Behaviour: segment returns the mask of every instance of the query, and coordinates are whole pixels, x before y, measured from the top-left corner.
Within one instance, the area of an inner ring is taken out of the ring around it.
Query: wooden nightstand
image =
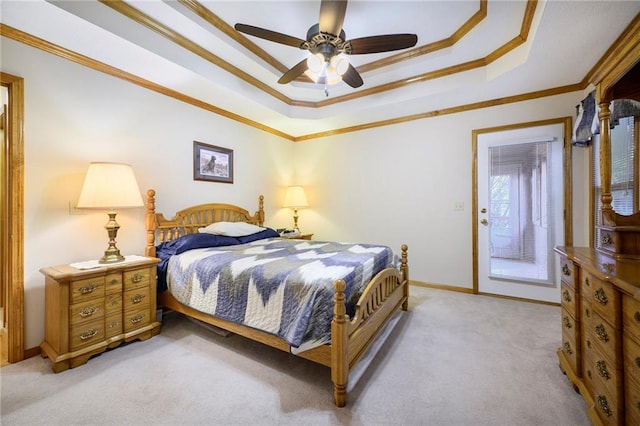
[[[136,339],[145,340],[159,333],[161,325],[156,319],[156,268],[159,258],[141,258],[131,262],[109,264],[91,269],[77,269],[69,265],[63,265],[44,268],[39,271],[45,275],[45,340],[41,345],[42,355],[50,359],[53,370],[57,373],[86,363],[91,356],[104,352],[105,350]]]
[[[281,235],[281,237],[290,239],[294,239],[311,240],[313,235],[315,234],[311,233],[308,233],[306,234],[298,234],[300,235],[290,237],[285,235]]]

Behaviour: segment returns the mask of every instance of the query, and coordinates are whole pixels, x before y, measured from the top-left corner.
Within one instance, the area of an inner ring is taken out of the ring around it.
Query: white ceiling
[[[415,33],[419,37],[411,58],[388,64],[379,62],[400,52],[350,56],[351,63],[361,71],[365,85],[355,90],[343,83],[328,87],[328,98],[323,86],[297,81],[284,86],[276,83],[284,71],[306,57],[306,51],[248,36],[243,37],[282,65],[271,64],[195,13],[193,8],[201,6],[231,27],[236,23],[249,24],[304,39],[309,27],[318,21],[320,0],[275,1],[265,0],[194,1],[164,1],[154,0],[119,2],[165,32],[155,31],[114,9],[94,0],[34,1],[5,1],[1,3],[3,23],[240,116],[293,136],[300,136],[453,107],[579,83],[640,10],[640,1],[542,1],[536,2],[491,0],[449,1],[403,1],[349,0],[343,27],[348,39],[382,34]],[[418,55],[420,49],[453,36],[468,22],[476,23],[451,46]],[[461,72],[461,64],[490,57],[489,63]],[[530,30],[517,48],[509,43],[521,33],[523,26]],[[502,46],[508,46],[503,55],[490,56]],[[187,41],[191,50],[177,44],[176,40]],[[530,27],[526,25],[525,17],[532,17]],[[482,12],[486,4],[486,17]]]

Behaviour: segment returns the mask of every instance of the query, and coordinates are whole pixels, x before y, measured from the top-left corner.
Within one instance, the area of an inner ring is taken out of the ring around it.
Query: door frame
[[[472,249],[472,266],[473,294],[479,294],[478,287],[479,278],[478,273],[478,210],[477,187],[478,183],[477,168],[477,156],[478,152],[477,143],[478,135],[485,133],[490,133],[532,127],[556,124],[563,124],[564,128],[563,162],[564,196],[564,246],[572,245],[573,237],[572,228],[572,168],[571,157],[572,147],[571,143],[572,135],[572,117],[562,117],[552,119],[520,123],[510,125],[479,129],[472,130]],[[500,297],[517,299],[517,298],[506,296],[498,296]]]
[[[3,153],[2,158],[4,175],[2,181],[2,192],[5,197],[0,218],[3,228],[9,231],[0,243],[2,244],[2,289],[7,289],[6,312],[7,323],[6,328],[2,328],[3,340],[7,342],[8,347],[7,356],[9,364],[24,360],[24,265],[23,258],[24,222],[24,78],[0,72],[0,79],[2,86],[8,87],[9,95],[9,116],[8,143],[2,145]]]

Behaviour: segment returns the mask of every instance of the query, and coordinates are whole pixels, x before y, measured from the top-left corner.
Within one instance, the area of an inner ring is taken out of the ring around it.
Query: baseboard
[[[25,349],[24,352],[24,359],[26,359],[37,356],[41,354],[41,350],[39,346],[37,346],[37,347]]]
[[[443,290],[458,292],[470,294],[474,294],[473,289],[455,286],[439,284],[429,283],[411,280],[410,285],[421,287],[438,289]]]

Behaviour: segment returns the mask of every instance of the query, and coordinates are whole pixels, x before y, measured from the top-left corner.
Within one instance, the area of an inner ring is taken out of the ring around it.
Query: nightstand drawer
[[[111,273],[106,276],[105,281],[105,290],[107,294],[114,293],[122,291],[122,273]]]
[[[73,281],[71,283],[71,303],[74,304],[86,301],[86,300],[100,297],[104,297],[105,289],[104,276],[96,277]]]
[[[124,315],[124,332],[126,333],[139,328],[143,327],[151,322],[150,311],[149,307],[147,306],[145,307],[141,307],[137,309],[133,309],[125,312]]]
[[[91,322],[79,324],[70,328],[70,351],[72,352],[85,346],[100,342],[104,340],[105,333],[104,326],[104,317]]]
[[[133,308],[145,307],[149,305],[149,287],[139,288],[128,291],[124,293],[124,310],[126,311]]]
[[[572,370],[575,374],[579,374],[578,365],[578,352],[575,340],[573,340],[573,333],[566,333],[563,329],[562,338],[562,351],[571,365]]]
[[[122,316],[121,312],[117,312],[119,313],[108,316],[105,320],[105,338],[108,339],[112,337],[123,333],[123,325]]]
[[[104,299],[94,299],[83,303],[74,304],[70,308],[70,316],[69,320],[71,325],[79,324],[80,323],[97,319],[104,318]]]
[[[156,269],[154,268],[143,268],[125,272],[124,277],[124,290],[126,291],[130,289],[147,286],[148,288],[152,273],[150,273]]]
[[[120,314],[122,311],[122,293],[115,293],[113,294],[108,294],[105,299],[105,315],[110,315],[116,312]]]

